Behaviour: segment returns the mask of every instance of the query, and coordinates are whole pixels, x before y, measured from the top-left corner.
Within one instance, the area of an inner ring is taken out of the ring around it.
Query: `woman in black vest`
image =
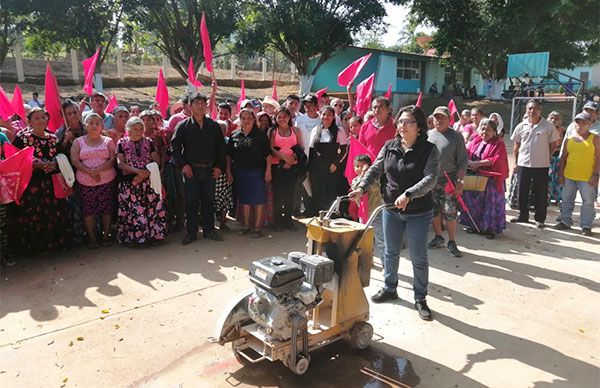
[[[350,197],[359,197],[368,190],[370,185],[382,178],[382,192],[384,203],[393,204],[396,208],[383,210],[383,224],[385,251],[383,264],[385,285],[371,300],[377,303],[397,299],[398,272],[399,256],[404,235],[406,232],[409,252],[412,263],[414,276],[413,287],[415,298],[415,307],[423,320],[431,320],[432,316],[426,302],[428,283],[428,260],[426,244],[433,215],[433,206],[432,191],[439,173],[439,153],[435,145],[428,142],[426,116],[419,107],[408,106],[401,109],[395,121],[397,130],[395,138],[387,141],[373,164],[362,179],[357,190],[351,192]]]

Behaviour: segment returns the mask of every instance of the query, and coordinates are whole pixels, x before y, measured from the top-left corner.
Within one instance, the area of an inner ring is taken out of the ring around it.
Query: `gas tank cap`
[[[284,264],[284,262],[280,259],[272,259],[271,262],[273,265],[280,266]]]

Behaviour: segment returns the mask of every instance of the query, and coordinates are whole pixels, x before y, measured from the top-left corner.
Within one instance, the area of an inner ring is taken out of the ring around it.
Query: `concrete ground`
[[[538,230],[531,225],[510,225],[502,237],[492,241],[479,236],[460,233],[458,240],[465,257],[453,258],[443,248],[430,252],[430,306],[435,313],[433,322],[420,321],[412,305],[410,262],[403,257],[400,269],[400,302],[371,306],[371,319],[378,341],[365,351],[352,351],[346,343],[338,342],[314,354],[308,373],[299,378],[280,364],[267,362],[244,367],[237,362],[229,348],[206,342],[223,307],[237,293],[248,288],[247,270],[252,260],[304,249],[305,240],[303,231],[278,233],[257,241],[232,233],[225,236],[225,242],[199,241],[183,248],[179,243],[182,234],[171,235],[168,245],[150,249],[104,248],[94,251],[79,249],[56,255],[20,260],[15,267],[3,268],[0,286],[0,387],[221,387],[256,386],[374,387],[381,386],[460,387],[592,387],[600,386],[599,270],[598,237],[584,237],[573,231]],[[381,267],[376,265],[367,295],[375,293],[382,284]],[[557,208],[552,208],[549,220],[555,218]]]

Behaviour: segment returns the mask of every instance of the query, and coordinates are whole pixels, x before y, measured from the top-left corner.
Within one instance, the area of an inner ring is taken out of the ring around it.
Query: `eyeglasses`
[[[332,106],[337,107],[343,107],[343,105],[341,104],[335,104]]]
[[[408,120],[400,119],[402,120],[398,120],[398,125],[412,125],[416,123],[416,121],[414,120]]]

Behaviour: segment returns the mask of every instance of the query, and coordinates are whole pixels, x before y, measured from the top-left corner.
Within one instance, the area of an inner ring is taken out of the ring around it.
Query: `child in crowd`
[[[375,182],[369,189],[365,196],[362,197],[364,200],[366,196],[366,202],[356,202],[359,208],[358,213],[360,223],[366,223],[368,219],[376,208],[382,204],[382,198],[380,190],[380,186],[378,182]],[[372,162],[371,158],[365,154],[360,154],[355,157],[354,162],[354,169],[356,176],[352,181],[351,190],[357,189],[362,177],[371,166]],[[362,208],[366,205],[366,209]]]

